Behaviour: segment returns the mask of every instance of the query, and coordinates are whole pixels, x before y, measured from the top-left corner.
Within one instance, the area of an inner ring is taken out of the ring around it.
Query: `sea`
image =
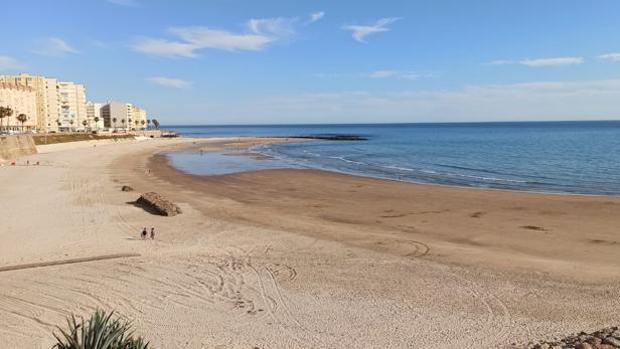
[[[591,195],[620,195],[620,121],[585,121],[577,122],[432,123],[406,124],[297,125],[199,126],[168,126],[164,127],[188,137],[300,136],[327,135],[358,135],[368,139],[364,141],[333,141],[325,140],[292,142],[257,146],[250,150],[261,157],[236,156],[235,152],[209,153],[190,151],[167,154],[173,166],[183,171],[198,175],[220,175],[239,172],[279,168],[315,169],[408,182],[479,188]]]

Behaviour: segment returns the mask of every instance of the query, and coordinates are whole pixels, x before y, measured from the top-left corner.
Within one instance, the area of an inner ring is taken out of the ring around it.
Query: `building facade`
[[[128,112],[127,103],[112,101],[102,106],[101,110],[101,114],[104,120],[104,127],[109,129],[116,130],[126,130],[127,128]]]
[[[139,107],[134,105],[133,107],[132,105],[132,112],[133,128],[136,130],[143,130],[147,128],[147,114],[145,110]]]
[[[124,102],[110,102],[106,104],[87,102],[85,85],[64,81],[58,81],[57,79],[26,74],[18,75],[0,75],[0,81],[3,85],[3,97],[6,101],[10,100],[12,104],[29,118],[25,124],[28,130],[36,130],[40,132],[79,131],[99,130],[105,128],[116,130],[142,130],[147,128],[147,114],[145,110],[133,104]],[[30,94],[34,94],[35,106],[33,110],[30,105]]]
[[[114,130],[121,130],[125,131],[132,130],[141,130],[146,128],[146,119],[147,115],[145,110],[138,107],[130,103],[112,101],[101,107],[101,114],[104,120],[104,127]]]
[[[86,107],[86,94],[85,87],[80,84],[76,84],[72,82],[59,82],[58,87],[60,111],[58,126],[61,131],[84,131],[87,127],[84,122],[88,123]]]
[[[0,122],[0,130],[5,131],[30,131],[36,128],[37,124],[36,113],[37,115],[37,103],[35,90],[31,87],[9,82],[0,82],[0,106],[10,108],[13,112],[10,117],[2,118]],[[26,115],[27,119],[23,124],[17,119],[20,114]]]
[[[92,130],[100,130],[105,127],[104,120],[103,115],[102,117],[101,110],[104,104],[100,103],[88,102],[86,108],[87,113],[88,127]]]
[[[60,107],[59,92],[59,87],[57,79],[51,78],[46,78],[46,92],[47,96],[46,100],[47,104],[47,113],[44,124],[46,128],[41,128],[39,129],[48,132],[57,132],[59,129]]]
[[[47,78],[43,76],[37,76],[26,74],[14,75],[0,76],[0,82],[12,83],[32,88],[35,93],[36,103],[36,109],[35,114],[30,117],[34,118],[36,125],[36,129],[43,132],[56,131],[57,127],[56,121],[59,116],[58,97],[58,84],[56,79]]]

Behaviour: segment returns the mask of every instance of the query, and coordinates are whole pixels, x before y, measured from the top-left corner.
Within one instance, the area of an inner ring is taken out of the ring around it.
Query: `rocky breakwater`
[[[290,139],[313,140],[338,141],[365,141],[369,139],[364,136],[360,135],[348,134],[318,134],[316,135],[307,135],[285,136],[268,136],[263,138],[271,138]]]
[[[182,213],[181,209],[175,204],[165,198],[159,194],[154,192],[149,192],[141,195],[136,202],[136,204],[142,207],[146,210],[154,214],[165,216],[174,216],[178,214]]]
[[[525,348],[532,349],[611,349],[620,348],[620,331],[618,327],[609,327],[591,333],[581,332],[577,334],[571,335],[561,339],[550,341],[543,341],[528,344]]]

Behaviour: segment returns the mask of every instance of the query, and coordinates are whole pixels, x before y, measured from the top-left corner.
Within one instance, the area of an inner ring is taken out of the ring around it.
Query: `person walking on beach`
[[[151,240],[154,240],[155,238],[155,234],[154,227],[152,227],[150,232],[150,236]]]
[[[142,233],[141,232],[141,237],[143,240],[146,239],[147,235],[147,229],[148,228],[144,227]]]

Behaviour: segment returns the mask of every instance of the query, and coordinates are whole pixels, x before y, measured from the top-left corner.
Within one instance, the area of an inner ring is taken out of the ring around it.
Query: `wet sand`
[[[620,284],[620,246],[618,237],[620,198],[532,194],[419,185],[307,170],[271,170],[212,177],[191,176],[174,170],[158,152],[175,147],[200,146],[209,149],[242,149],[265,139],[233,140],[157,140],[60,151],[29,157],[42,163],[41,167],[0,168],[0,181],[12,184],[3,192],[0,211],[7,214],[0,232],[0,267],[121,254],[138,256],[0,272],[0,340],[16,348],[50,347],[52,331],[70,311],[84,315],[96,307],[111,309],[134,320],[138,331],[160,348],[471,348],[502,348],[536,339],[616,324]],[[174,217],[158,217],[130,204],[142,191],[157,191],[179,204],[185,213]],[[143,227],[156,226],[157,241],[142,241],[137,237]],[[121,185],[131,185],[137,192],[120,192]]]

